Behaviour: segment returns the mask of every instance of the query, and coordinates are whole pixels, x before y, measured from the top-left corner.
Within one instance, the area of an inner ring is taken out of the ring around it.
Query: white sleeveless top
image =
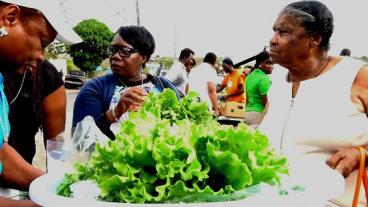
[[[319,167],[328,167],[324,162],[335,152],[341,148],[350,148],[368,143],[368,120],[365,114],[358,111],[358,110],[351,100],[351,87],[357,74],[364,64],[362,62],[349,58],[343,58],[336,66],[325,73],[313,79],[302,81],[296,96],[293,100],[291,95],[292,87],[292,83],[287,83],[285,79],[287,72],[285,69],[275,70],[278,74],[273,74],[273,84],[269,92],[269,99],[270,105],[269,110],[259,128],[261,132],[267,134],[276,149],[280,149],[288,158],[292,165],[298,165],[308,171],[308,167],[299,161],[306,158],[315,157],[320,163]],[[352,197],[350,197],[346,200],[352,201]]]

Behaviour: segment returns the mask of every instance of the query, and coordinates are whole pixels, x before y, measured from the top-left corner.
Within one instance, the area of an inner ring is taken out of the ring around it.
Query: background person
[[[175,62],[165,76],[165,78],[172,82],[177,88],[180,93],[180,96],[183,97],[185,96],[185,89],[187,84],[188,78],[188,74],[190,70],[189,67],[191,68],[192,66],[193,57],[194,53],[193,50],[189,49],[190,48],[186,48],[180,51],[179,60]]]
[[[216,88],[217,93],[221,92],[226,86],[226,95],[222,95],[224,96],[220,97],[226,101],[232,102],[243,103],[245,102],[246,97],[244,89],[245,86],[244,81],[245,77],[241,70],[235,70],[233,67],[233,61],[229,58],[225,58],[222,63],[223,70],[224,70],[227,74],[220,85]]]
[[[340,55],[341,56],[349,56],[350,57],[351,56],[351,52],[350,49],[345,48],[341,50]]]
[[[188,83],[189,87],[189,91],[194,91],[199,93],[200,100],[206,102],[208,106],[210,111],[213,111],[215,115],[219,115],[219,107],[217,99],[216,88],[217,73],[215,69],[217,57],[214,53],[210,52],[205,55],[205,56],[202,64],[199,65],[194,69],[190,72]]]
[[[273,64],[267,51],[262,51],[256,58],[256,62],[253,68],[255,68],[248,75],[246,81],[246,93],[247,97],[246,106],[246,113],[245,122],[250,125],[258,126],[261,122],[267,110],[268,101],[268,97],[267,95],[272,83],[269,74],[271,74],[273,69]]]
[[[333,200],[343,205],[350,206],[353,199],[353,194],[356,181],[356,174],[359,161],[359,152],[357,146],[367,147],[368,141],[368,92],[368,68],[361,62],[351,58],[336,56],[329,56],[328,51],[330,38],[333,32],[333,17],[329,9],[319,1],[303,1],[290,4],[282,10],[273,26],[274,34],[270,42],[270,54],[272,61],[286,68],[286,74],[274,76],[272,88],[270,90],[270,107],[259,129],[268,135],[271,141],[287,155],[292,169],[309,169],[304,179],[323,190],[313,195],[326,199],[336,195],[340,190],[345,192]],[[360,206],[367,206],[363,189],[360,198]],[[317,198],[313,197],[312,199],[305,198],[306,201],[311,202]],[[328,172],[328,176],[322,176],[321,172]],[[318,179],[307,175],[320,175]],[[331,185],[326,185],[327,181]],[[279,72],[283,72],[280,68]]]
[[[59,39],[66,42],[77,42],[81,40],[74,32],[71,27],[59,20],[64,15],[56,9],[59,5],[53,1],[31,1],[33,0],[23,1],[4,0],[0,2],[0,94],[0,107],[2,110],[0,117],[0,179],[1,185],[23,190],[28,189],[30,184],[34,179],[43,174],[41,170],[35,168],[24,160],[7,142],[10,132],[10,124],[8,118],[9,109],[7,100],[4,92],[3,79],[2,73],[19,68],[24,65],[33,69],[37,69],[38,62],[44,60],[45,47],[51,43],[59,32]],[[16,206],[20,207],[25,206],[38,206],[31,201],[27,200],[12,200],[4,197],[0,197],[0,205],[5,206]]]
[[[189,79],[189,73],[191,72],[192,68],[196,66],[197,64],[196,60],[194,59],[196,58],[192,58],[190,63],[187,68],[188,75],[188,79]],[[187,82],[185,88],[185,94],[187,95],[189,91],[189,85],[187,80]]]
[[[75,99],[73,114],[73,130],[80,121],[85,117],[89,115],[93,117],[97,125],[103,133],[111,139],[115,139],[115,134],[119,132],[121,122],[125,120],[129,115],[129,111],[133,111],[139,108],[150,91],[155,92],[161,92],[165,88],[169,88],[175,91],[179,99],[179,95],[175,86],[165,78],[153,76],[149,74],[143,74],[142,69],[151,56],[155,49],[155,42],[153,37],[149,31],[143,27],[135,26],[124,26],[119,28],[115,35],[111,46],[109,46],[108,51],[112,73],[90,80],[82,88]]]
[[[39,64],[37,69],[30,70],[23,66],[13,71],[4,74],[5,84],[5,90],[9,106],[9,118],[11,129],[9,139],[9,143],[30,165],[36,152],[35,136],[39,129],[43,131],[44,141],[54,138],[64,131],[65,127],[66,109],[66,91],[61,77],[56,68],[47,60]]]

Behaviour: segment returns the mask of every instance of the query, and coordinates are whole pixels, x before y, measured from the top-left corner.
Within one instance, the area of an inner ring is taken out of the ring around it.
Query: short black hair
[[[188,58],[192,53],[194,56],[194,51],[189,48],[183,48],[185,49],[181,50],[180,54],[179,59],[184,59]]]
[[[322,3],[318,1],[298,1],[300,2],[295,2],[288,5],[281,11],[281,14],[285,13],[291,16],[296,17],[301,25],[305,29],[307,34],[311,36],[321,36],[321,42],[319,46],[322,51],[327,51],[330,46],[329,41],[332,35],[334,27],[333,20],[333,16],[331,12],[327,7],[327,6]]]
[[[257,55],[255,57],[256,62],[253,68],[255,69],[258,68],[261,63],[266,60],[270,58],[270,56],[268,52],[267,51],[263,51],[261,52]]]
[[[133,48],[139,51],[139,52],[142,56],[146,56],[147,61],[148,61],[155,50],[155,42],[154,38],[150,32],[144,27],[140,26],[123,26],[119,28],[115,34],[119,34],[126,42],[133,46]]]
[[[342,49],[342,51],[340,52],[340,56],[350,56],[351,54],[351,53],[350,49],[346,48]]]
[[[217,60],[217,56],[212,52],[208,52],[205,56],[203,62],[208,63],[212,65],[215,65]]]
[[[226,64],[232,66],[234,65],[232,60],[230,59],[232,58],[226,58],[221,62],[224,64]]]

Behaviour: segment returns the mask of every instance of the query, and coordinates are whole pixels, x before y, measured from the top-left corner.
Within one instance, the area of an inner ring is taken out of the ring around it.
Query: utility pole
[[[138,0],[136,0],[136,7],[137,21],[137,26],[140,26],[140,18],[139,9],[139,5]]]

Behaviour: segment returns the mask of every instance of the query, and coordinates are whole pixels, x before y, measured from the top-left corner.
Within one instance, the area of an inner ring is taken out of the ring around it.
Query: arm
[[[264,117],[268,111],[269,105],[269,103],[266,95],[266,102],[265,107],[262,113],[262,121]],[[262,103],[264,100],[263,99],[263,95],[262,98]]]
[[[358,149],[354,148],[346,148],[348,149],[343,149],[336,152],[327,162],[328,165],[339,172],[345,177],[347,177],[353,171],[358,168],[360,158]],[[351,91],[351,99],[361,113],[365,113],[368,118],[368,92],[367,94],[368,88],[368,66],[364,66],[358,73],[353,83]],[[366,166],[368,162],[368,154],[366,150]],[[366,144],[361,146],[365,148],[368,149],[368,144]]]
[[[64,86],[60,86],[60,87],[50,94],[44,98],[42,102],[43,118],[43,122],[44,140],[56,137],[57,135],[61,133],[65,130],[66,110],[66,95],[65,88]]]
[[[272,83],[271,82],[269,78],[268,77],[264,79],[261,79],[259,83],[258,84],[258,89],[261,96],[262,104],[266,107],[268,103],[268,98],[267,96],[269,89],[270,88]]]
[[[23,190],[28,189],[31,182],[36,178],[40,176],[45,173],[40,170],[27,163],[13,148],[6,143],[5,142],[3,146],[0,150],[0,159],[3,166],[3,170],[0,176],[1,182],[5,183],[7,187],[9,187]]]
[[[368,118],[368,70],[368,65],[364,67],[363,67],[358,73],[353,83],[351,93],[351,99],[352,101],[356,106],[359,111],[366,114]]]
[[[8,198],[2,197],[0,195],[0,207],[38,207],[40,206],[36,204],[30,200],[16,200]]]
[[[96,124],[103,133],[111,139],[116,138],[110,129],[110,123],[107,118],[104,111],[108,109],[108,105],[111,100],[107,100],[109,95],[103,92],[108,91],[110,87],[113,88],[115,87],[109,85],[110,82],[103,81],[99,82],[95,79],[96,80],[91,80],[85,84],[79,92],[76,98],[74,103],[73,116],[72,133],[79,122],[83,120],[87,116],[92,116]]]
[[[228,75],[227,77],[226,75],[221,84],[222,85],[216,86],[216,92],[219,93],[220,92],[226,87],[228,79]]]
[[[218,93],[222,91],[225,87],[226,86],[222,84],[216,87],[216,92]]]
[[[236,96],[240,95],[244,93],[244,88],[243,84],[239,85],[238,86],[238,90],[235,92],[234,93],[225,95],[225,98],[228,99],[229,97]]]
[[[268,101],[268,99],[267,94],[265,95],[261,95],[262,104],[265,106],[267,105]]]
[[[214,84],[215,83],[209,82],[207,82],[208,92],[208,94],[212,103],[212,106],[214,111],[217,116],[219,112],[218,102],[217,99],[216,88]]]

